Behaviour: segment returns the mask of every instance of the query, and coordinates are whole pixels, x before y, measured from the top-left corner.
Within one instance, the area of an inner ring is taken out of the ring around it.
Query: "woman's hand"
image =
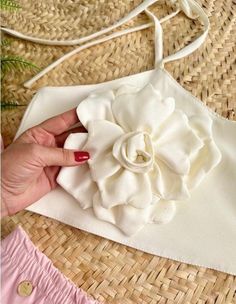
[[[89,153],[84,151],[74,151],[61,148],[65,140],[72,131],[67,130],[79,121],[78,120],[75,109],[74,109],[52,118],[26,131],[2,153],[2,216],[7,215],[11,215],[23,209],[36,201],[56,187],[56,178],[59,172],[61,166],[77,166],[89,159]],[[87,132],[81,127],[73,129],[73,132]]]

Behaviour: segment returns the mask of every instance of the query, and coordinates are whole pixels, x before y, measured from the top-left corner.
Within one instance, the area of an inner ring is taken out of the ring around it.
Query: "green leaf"
[[[19,4],[16,1],[12,0],[0,0],[0,7],[2,10],[13,11],[17,10],[21,8]]]
[[[34,64],[26,60],[19,56],[5,55],[4,55],[0,57],[1,63],[1,68],[2,78],[8,72],[12,70],[22,71],[26,69],[29,69],[38,71],[41,69]]]
[[[1,101],[1,110],[4,110],[13,109],[17,107],[21,107],[25,105],[21,105],[16,101]]]
[[[9,46],[11,43],[10,39],[5,39],[7,38],[3,39],[0,41],[0,46],[3,48]]]

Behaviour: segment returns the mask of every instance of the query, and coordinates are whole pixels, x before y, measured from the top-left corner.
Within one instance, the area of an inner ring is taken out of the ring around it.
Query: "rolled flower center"
[[[146,173],[152,168],[153,164],[153,148],[151,139],[148,133],[144,132],[131,132],[123,135],[116,141],[113,147],[113,155],[120,163],[124,167],[129,170],[133,172],[140,173]]]

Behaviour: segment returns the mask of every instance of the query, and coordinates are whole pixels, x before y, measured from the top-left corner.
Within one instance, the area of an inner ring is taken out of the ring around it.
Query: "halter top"
[[[61,187],[53,191],[27,209],[54,218],[71,225],[147,252],[236,274],[236,193],[235,189],[236,173],[235,149],[236,145],[236,123],[223,118],[209,109],[205,105],[179,85],[164,68],[165,63],[182,58],[192,53],[204,42],[209,30],[209,20],[202,8],[193,0],[180,0],[177,4],[178,10],[160,21],[148,8],[156,0],[146,0],[126,16],[112,26],[86,37],[72,41],[50,41],[25,36],[11,30],[3,29],[8,33],[40,43],[61,44],[75,44],[88,41],[106,33],[128,21],[144,11],[152,21],[144,25],[114,33],[81,46],[62,57],[25,84],[28,88],[38,79],[65,59],[81,50],[121,35],[155,25],[155,69],[150,71],[99,84],[69,87],[43,88],[36,95],[27,110],[17,134],[51,116],[76,106],[79,120],[89,133],[70,134],[65,143],[65,148],[90,151],[91,158],[88,163],[78,167],[63,167],[56,180]],[[190,18],[199,18],[204,27],[203,33],[194,41],[174,54],[163,57],[163,35],[161,23],[177,14],[181,10]],[[40,109],[44,105],[47,110],[45,114]],[[60,200],[61,204],[55,204],[55,200]]]

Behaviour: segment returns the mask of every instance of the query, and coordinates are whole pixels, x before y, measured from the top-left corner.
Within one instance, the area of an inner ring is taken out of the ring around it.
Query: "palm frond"
[[[3,76],[8,72],[12,70],[22,71],[26,69],[29,69],[39,71],[39,67],[38,67],[34,64],[28,61],[19,56],[5,55],[4,55],[0,57],[1,63],[1,71]]]
[[[17,107],[21,107],[25,105],[21,105],[16,101],[1,101],[1,110],[6,110],[13,109]]]
[[[21,7],[16,1],[12,0],[0,0],[0,9],[10,11],[14,11],[20,9]]]
[[[11,43],[10,39],[5,39],[7,38],[3,39],[0,41],[0,45],[2,49],[3,48],[9,46]]]

